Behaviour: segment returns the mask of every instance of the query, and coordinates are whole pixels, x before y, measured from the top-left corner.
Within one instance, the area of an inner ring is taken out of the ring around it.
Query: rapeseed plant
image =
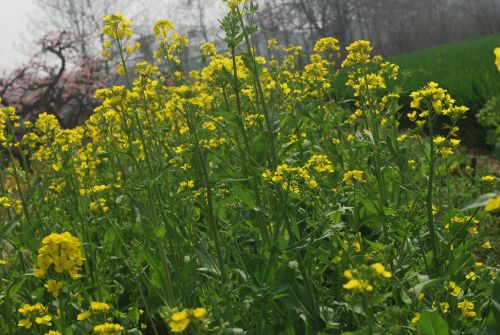
[[[457,123],[469,109],[458,105],[445,89],[434,82],[410,94],[412,112],[400,114],[399,67],[374,55],[369,41],[357,41],[346,47],[346,58],[342,61],[340,42],[332,36],[318,40],[311,55],[305,55],[301,46],[282,46],[275,40],[268,41],[270,59],[257,55],[255,38],[258,30],[252,23],[258,7],[250,1],[230,0],[221,23],[228,52],[217,53],[215,45],[207,42],[200,47],[202,68],[185,73],[180,52],[189,44],[169,20],[159,20],[152,28],[158,44],[154,56],[157,64],[140,62],[131,67],[131,58],[140,46],[133,42],[132,23],[119,13],[104,18],[104,55],[119,54],[118,73],[125,85],[99,89],[94,94],[101,102],[84,125],[64,130],[55,116],[44,112],[32,121],[21,120],[12,107],[0,107],[0,146],[10,159],[1,165],[0,192],[0,314],[1,334],[17,334],[20,327],[28,334],[238,334],[338,334],[352,332],[371,334],[385,332],[415,334],[430,322],[438,322],[445,329],[471,334],[490,328],[487,318],[494,305],[489,295],[496,280],[497,262],[489,256],[496,247],[483,227],[497,219],[500,200],[497,175],[476,175],[464,168]],[[345,84],[352,99],[337,102],[338,86]],[[403,131],[399,125],[404,116],[415,125]],[[447,128],[438,127],[437,118],[448,120]],[[339,84],[340,70],[347,74],[347,82]],[[28,131],[21,137],[15,131],[22,126]]]

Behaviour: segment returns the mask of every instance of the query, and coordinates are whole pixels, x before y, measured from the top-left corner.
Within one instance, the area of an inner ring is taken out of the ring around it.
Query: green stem
[[[206,190],[207,204],[207,213],[209,224],[209,228],[212,236],[211,236],[215,244],[216,254],[218,261],[219,269],[221,273],[221,277],[224,288],[223,289],[224,299],[226,304],[228,320],[233,325],[233,316],[232,305],[228,291],[229,282],[220,241],[219,235],[213,202],[212,186],[209,177],[208,167],[200,144],[195,124],[188,114],[187,116],[188,126],[195,142],[194,144],[200,165],[204,186]]]
[[[429,111],[428,123],[429,129],[429,146],[430,150],[429,163],[429,172],[427,189],[426,204],[428,227],[430,235],[433,258],[433,264],[434,270],[439,277],[440,272],[439,265],[440,260],[439,257],[439,249],[436,230],[433,212],[433,191],[435,175],[435,162],[436,158],[434,150],[433,131],[431,115]]]

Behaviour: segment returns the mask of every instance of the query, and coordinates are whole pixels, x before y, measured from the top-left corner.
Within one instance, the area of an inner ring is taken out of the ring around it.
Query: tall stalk
[[[431,113],[430,111],[428,117],[429,139],[429,172],[427,189],[426,204],[427,219],[428,227],[430,235],[432,252],[433,258],[433,267],[435,272],[439,277],[440,271],[440,261],[439,248],[435,224],[433,210],[433,194],[435,174],[435,162],[436,158],[434,145],[433,122]]]
[[[233,310],[228,289],[229,291],[229,281],[219,236],[219,231],[217,223],[213,201],[212,186],[210,180],[208,169],[208,165],[199,142],[199,139],[195,123],[188,111],[187,118],[188,126],[193,137],[194,145],[202,175],[202,179],[206,193],[207,207],[207,215],[211,237],[215,245],[216,255],[223,285],[223,293],[227,311],[226,311],[229,322],[232,324],[234,319],[233,316]]]

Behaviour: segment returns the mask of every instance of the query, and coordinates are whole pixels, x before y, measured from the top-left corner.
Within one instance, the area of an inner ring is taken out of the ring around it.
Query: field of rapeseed
[[[154,54],[159,66],[142,62],[130,69],[127,60],[139,47],[131,42],[132,24],[120,13],[104,18],[105,55],[118,54],[117,71],[127,85],[100,89],[94,94],[103,102],[84,125],[64,130],[53,115],[42,113],[34,123],[23,122],[11,107],[0,107],[0,146],[9,158],[1,165],[0,204],[0,334],[49,335],[120,334],[500,334],[500,283],[497,278],[499,260],[491,257],[495,247],[489,227],[497,226],[500,204],[498,176],[479,174],[460,151],[457,122],[469,112],[434,81],[410,94],[412,112],[401,116],[399,67],[373,54],[369,41],[356,41],[342,51],[335,37],[319,39],[310,58],[303,54],[300,46],[282,47],[274,40],[267,41],[271,56],[268,60],[256,54],[254,37],[258,29],[250,24],[257,8],[244,0],[229,0],[221,26],[228,51],[218,54],[215,45],[207,43],[200,48],[202,68],[184,75],[179,53],[189,42],[165,19],[153,25],[158,47]],[[347,73],[348,101],[334,101],[339,69]],[[403,117],[414,125],[403,131],[398,125]],[[500,72],[500,48],[495,57]]]

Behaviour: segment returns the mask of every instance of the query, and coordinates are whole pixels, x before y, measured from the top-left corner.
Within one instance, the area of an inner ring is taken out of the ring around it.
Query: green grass
[[[393,57],[390,60],[401,66],[402,72],[409,74],[404,76],[402,84],[405,94],[420,88],[430,81],[435,81],[448,90],[458,103],[468,106],[471,110],[470,115],[462,126],[464,138],[469,145],[478,146],[484,146],[484,132],[477,123],[474,116],[475,112],[482,108],[486,101],[493,96],[500,94],[500,75],[495,67],[493,51],[495,47],[500,47],[500,34],[469,39],[458,43],[453,43]]]

